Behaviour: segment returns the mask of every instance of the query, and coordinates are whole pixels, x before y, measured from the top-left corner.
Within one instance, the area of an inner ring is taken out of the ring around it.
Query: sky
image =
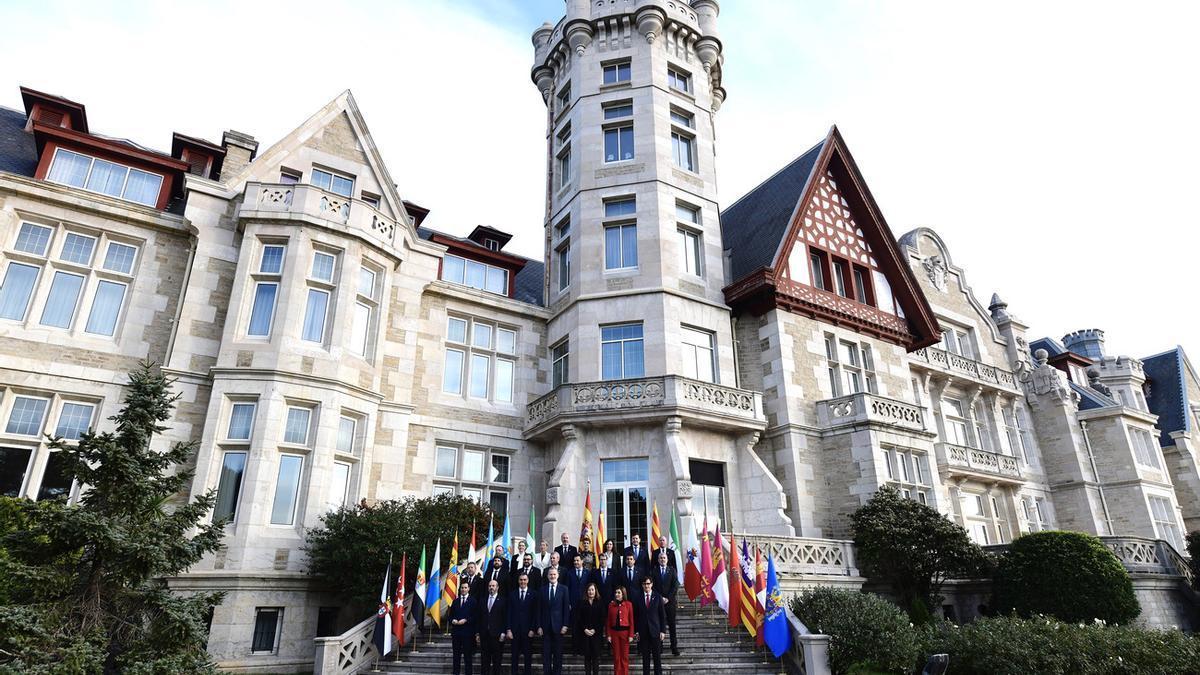
[[[1198,86],[1200,2],[845,0],[724,0],[719,22],[725,57],[723,83],[729,95],[717,116],[718,182],[722,204],[729,204],[838,126],[896,236],[921,225],[937,230],[983,305],[997,290],[1034,337],[1093,327],[1106,330],[1109,353],[1148,356],[1179,344],[1199,350],[1200,220],[1186,203],[1200,184],[1200,90]],[[352,91],[403,197],[433,210],[426,224],[458,235],[484,223],[516,234],[508,250],[538,258],[545,194],[545,108],[530,78],[533,28],[562,16],[563,0],[393,0],[389,2],[100,2],[4,0],[0,13],[0,105],[20,109],[19,85],[55,93],[86,104],[92,130],[168,150],[173,130],[218,141],[226,128],[250,133],[266,148],[347,87]]]

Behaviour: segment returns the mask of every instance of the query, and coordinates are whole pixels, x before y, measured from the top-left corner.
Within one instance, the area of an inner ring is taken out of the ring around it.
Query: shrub
[[[1068,622],[1092,622],[1095,618],[1110,623],[1125,624],[1139,615],[1140,608],[1128,573],[1108,548],[1095,536],[1074,532],[1045,531],[1021,536],[1013,542],[1000,560],[995,578],[993,604],[999,615],[1013,612],[1026,617],[1039,614],[1049,615]]]
[[[862,669],[882,673],[907,673],[912,671],[917,655],[914,631],[905,614],[893,604],[874,594],[824,587],[819,587],[805,591],[792,599],[792,611],[812,632],[830,635],[830,665],[834,673],[848,673]]]
[[[1193,574],[1193,583],[1196,589],[1200,591],[1200,530],[1191,532],[1187,536],[1187,542],[1186,549],[1190,558],[1190,564]]]

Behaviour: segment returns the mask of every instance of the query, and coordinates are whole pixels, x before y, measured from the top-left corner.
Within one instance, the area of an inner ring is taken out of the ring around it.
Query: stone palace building
[[[925,227],[895,237],[838,129],[796,145],[798,157],[737,201],[717,202],[716,115],[726,94],[716,0],[567,0],[565,17],[535,30],[532,80],[546,107],[547,183],[512,188],[547,192],[541,261],[507,252],[510,234],[485,225],[436,231],[422,225],[428,210],[404,199],[350,92],[342,93],[269,148],[234,130],[215,142],[174,133],[168,153],[92,130],[83,104],[23,87],[20,106],[0,113],[0,493],[36,499],[78,496],[47,444],[46,434],[73,438],[90,425],[105,429],[121,402],[126,373],[144,358],[161,364],[183,395],[167,441],[198,441],[194,494],[217,489],[216,517],[230,519],[224,548],[171,586],[229,593],[212,618],[210,651],[225,669],[294,672],[312,664],[317,635],[335,635],[364,617],[344,616],[304,572],[303,532],[342,504],[451,492],[482,500],[522,524],[533,508],[548,539],[577,529],[589,480],[615,540],[647,534],[651,504],[696,528],[702,518],[772,545],[787,579],[860,581],[848,543],[848,515],[885,483],[949,516],[982,544],[999,544],[1027,532],[1057,527],[1105,535],[1128,564],[1177,566],[1185,531],[1200,529],[1200,378],[1179,346],[1146,358],[1109,354],[1101,330],[1079,330],[1056,340],[1031,331],[998,295],[981,302],[944,239]]]

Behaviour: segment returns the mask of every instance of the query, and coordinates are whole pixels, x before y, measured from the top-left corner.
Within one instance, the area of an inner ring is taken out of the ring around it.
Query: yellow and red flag
[[[458,561],[458,535],[456,530],[453,542],[450,561],[450,565],[444,582],[441,603],[444,610],[448,611],[454,600],[458,594],[459,578]]]
[[[652,507],[652,522],[650,547],[652,555],[652,565],[657,564],[657,560],[654,555],[659,547],[659,542],[662,535],[659,515],[657,509],[656,501],[654,501]]]
[[[606,521],[605,512],[602,507],[598,514],[596,523],[597,535],[595,544],[593,548],[597,555],[604,550],[604,545],[607,540]],[[597,558],[597,563],[599,562]]]
[[[584,508],[579,541],[582,546],[585,537],[590,540],[593,538],[593,519],[591,507],[590,481],[587,482],[587,493]]]

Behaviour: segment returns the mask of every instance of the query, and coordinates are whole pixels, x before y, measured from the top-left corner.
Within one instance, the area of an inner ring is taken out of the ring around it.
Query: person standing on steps
[[[508,629],[507,607],[504,597],[500,594],[501,584],[497,579],[489,579],[488,584],[488,594],[479,605],[481,614],[477,639],[481,647],[481,675],[501,675],[501,666],[504,642]]]
[[[537,634],[543,638],[543,675],[562,675],[563,639],[567,634],[571,619],[569,599],[569,587],[559,582],[559,571],[552,566],[547,573],[547,581],[538,596],[539,618]]]
[[[572,566],[572,562],[575,557],[579,555],[579,549],[575,546],[570,544],[569,536],[565,531],[561,535],[561,544],[553,550],[559,554],[560,560],[560,564],[568,568]]]
[[[621,570],[620,575],[615,583],[623,586],[626,590],[627,597],[631,597],[637,593],[643,573],[642,569],[637,566],[635,556],[631,553],[625,556],[626,565]]]
[[[661,596],[653,590],[652,577],[648,576],[642,580],[642,591],[634,602],[634,622],[636,639],[639,641],[643,664],[643,675],[650,675],[652,662],[654,675],[662,675],[662,666],[661,659],[663,642],[666,637],[666,615]]]
[[[533,563],[533,558],[532,554],[526,553],[523,558],[524,560],[524,566],[517,571],[512,578],[515,579],[524,573],[528,578],[529,589],[535,591],[540,588],[542,576],[542,570],[537,567]]]
[[[670,635],[672,654],[676,656],[680,655],[677,639],[676,612],[676,597],[679,586],[676,570],[669,565],[670,561],[666,548],[659,548],[657,555],[657,564],[651,576],[653,583],[654,590],[661,596],[666,612],[667,625]]]
[[[612,594],[613,582],[615,575],[609,564],[605,553],[600,553],[598,560],[597,569],[592,572],[592,581],[597,585],[601,600],[606,604],[612,600]]]
[[[664,535],[659,537],[659,552],[667,552],[668,564],[672,569],[677,569],[678,559],[675,549],[668,547],[668,538]],[[657,556],[655,560],[657,563]]]
[[[616,547],[614,540],[610,538],[604,542],[602,551],[607,557],[607,562],[610,572],[615,572],[620,566],[623,559]]]
[[[508,606],[508,629],[506,634],[511,644],[511,675],[520,675],[519,665],[523,657],[524,666],[523,675],[532,675],[531,668],[532,642],[538,623],[536,591],[530,585],[529,574],[522,572],[517,576],[517,587],[510,596]]]
[[[527,542],[522,538],[516,542],[516,551],[511,560],[508,570],[510,579],[514,580],[513,586],[515,587],[515,580],[519,570],[524,564],[524,559],[527,552]]]
[[[499,584],[499,588],[501,595],[505,594],[509,589],[509,576],[507,570],[507,564],[501,558],[497,557],[491,560],[492,565],[485,575],[485,583],[489,584],[494,580]]]
[[[584,658],[585,675],[599,675],[599,661],[602,649],[602,642],[607,614],[607,607],[600,597],[596,583],[588,583],[579,605],[575,610],[575,620],[573,629],[576,652]]]
[[[579,556],[583,561],[584,568],[590,571],[596,566],[596,558],[595,553],[592,549],[591,539],[585,536],[581,539],[580,546]]]
[[[459,595],[453,602],[450,611],[450,621],[452,637],[453,675],[473,675],[473,661],[476,642],[476,623],[478,616],[475,600],[471,596],[470,584],[460,582]],[[465,661],[465,671],[459,669]]]
[[[632,544],[624,549],[625,556],[634,555],[636,566],[642,569],[648,568],[651,564],[646,547],[642,545],[640,534],[632,534]]]
[[[541,540],[539,545],[538,552],[533,558],[533,564],[543,572],[543,577],[545,571],[550,564],[550,553],[548,542],[545,540]]]
[[[626,598],[626,589],[619,585],[614,587],[614,596],[608,607],[606,624],[607,630],[607,640],[611,646],[613,655],[613,675],[628,675],[629,667],[629,648],[632,640],[633,618],[633,610],[632,605]]]

